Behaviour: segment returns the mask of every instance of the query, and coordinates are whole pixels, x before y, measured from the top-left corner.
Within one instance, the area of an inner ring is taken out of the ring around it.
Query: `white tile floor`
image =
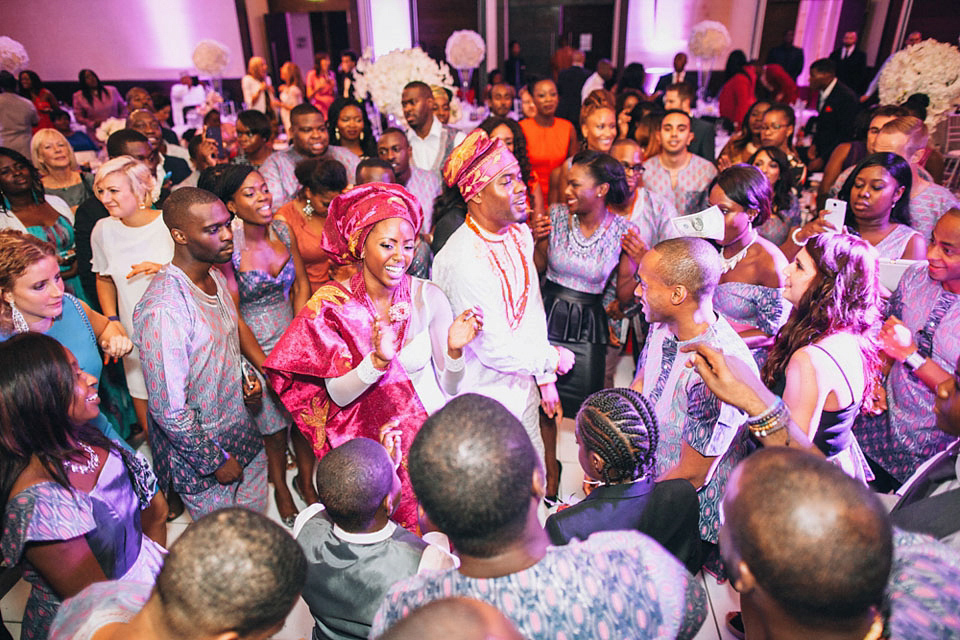
[[[739,596],[727,583],[719,584],[711,575],[701,572],[697,578],[703,581],[708,593],[709,615],[695,640],[730,640],[734,638],[725,627],[726,612],[739,609]],[[572,419],[564,419],[561,423],[558,435],[558,458],[563,464],[563,472],[560,485],[560,496],[582,495],[583,474],[579,466]],[[0,611],[5,625],[15,640],[20,638],[20,624],[30,586],[22,580],[0,600]],[[306,604],[299,599],[281,631],[273,637],[277,640],[307,640],[311,637],[313,621]],[[632,378],[632,360],[625,356],[621,361],[615,376],[615,385],[628,386]],[[185,512],[181,517],[168,525],[168,544],[173,542],[186,528],[191,521]],[[269,493],[269,501],[267,515],[280,523],[271,488]],[[297,471],[291,469],[288,473],[287,483],[292,487],[292,479]],[[300,509],[306,506],[295,493],[293,497]]]

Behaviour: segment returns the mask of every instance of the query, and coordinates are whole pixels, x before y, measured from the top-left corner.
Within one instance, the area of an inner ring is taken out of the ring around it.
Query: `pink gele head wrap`
[[[367,236],[377,222],[391,218],[400,218],[407,221],[418,233],[423,220],[422,208],[417,198],[399,184],[369,183],[354,188],[336,197],[329,206],[327,218],[321,240],[321,247],[336,264],[347,264],[360,260],[362,249]]]
[[[449,186],[457,185],[465,201],[469,201],[498,176],[514,166],[520,168],[517,161],[501,139],[491,139],[485,131],[477,129],[468,135],[464,141],[454,149],[444,165],[442,172],[445,183]]]

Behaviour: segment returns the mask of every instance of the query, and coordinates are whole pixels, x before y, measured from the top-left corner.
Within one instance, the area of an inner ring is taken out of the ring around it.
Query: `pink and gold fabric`
[[[423,212],[418,200],[402,186],[395,184],[371,183],[354,188],[338,196],[331,202],[320,245],[337,264],[347,264],[359,261],[365,239],[376,223],[389,218],[400,218],[409,222],[415,231],[419,230],[423,220]]]
[[[518,167],[517,161],[501,139],[491,139],[484,130],[478,129],[469,134],[465,140],[452,151],[442,170],[444,181],[449,186],[457,185],[465,201],[469,201],[498,176],[513,167]]]

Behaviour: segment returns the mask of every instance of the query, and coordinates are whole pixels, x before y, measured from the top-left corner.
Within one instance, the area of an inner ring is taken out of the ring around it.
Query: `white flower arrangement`
[[[95,137],[101,142],[105,144],[112,133],[125,128],[126,126],[126,120],[122,118],[110,117],[103,121],[98,127],[95,132]]]
[[[879,95],[882,104],[902,104],[911,94],[920,93],[927,95],[930,101],[925,122],[928,128],[933,129],[946,115],[950,108],[960,100],[960,51],[957,46],[928,39],[893,54],[881,71],[879,86]]]
[[[731,45],[731,37],[725,25],[719,22],[706,20],[698,23],[692,28],[688,43],[690,52],[694,56],[705,59],[710,59],[722,56]]]
[[[374,60],[369,49],[365,50],[363,57],[357,63],[355,74],[355,95],[361,99],[368,95],[382,113],[394,115],[398,122],[404,122],[401,100],[403,86],[412,81],[421,81],[429,85],[436,85],[455,91],[449,66],[444,63],[439,63],[431,58],[419,47],[409,49],[395,50]]]
[[[460,121],[463,115],[463,106],[459,98],[455,94],[450,101],[450,115],[448,123],[450,126]]]
[[[486,44],[484,40],[477,32],[470,30],[457,30],[450,35],[445,45],[445,55],[448,63],[457,69],[477,68],[484,59],[486,51]]]
[[[6,36],[0,36],[0,70],[5,70],[15,75],[27,67],[29,63],[29,57],[25,49],[21,43]]]
[[[221,75],[228,64],[230,59],[230,51],[226,46],[216,40],[208,39],[202,39],[196,46],[193,52],[192,59],[197,70],[202,73],[217,76]]]

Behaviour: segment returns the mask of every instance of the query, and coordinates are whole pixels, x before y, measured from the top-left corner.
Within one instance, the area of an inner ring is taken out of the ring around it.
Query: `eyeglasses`
[[[621,165],[625,171],[636,173],[644,173],[645,169],[642,163],[635,164],[631,164],[620,162]]]
[[[778,124],[768,125],[764,124],[758,128],[762,131],[778,131],[783,128],[790,126],[786,124]]]

